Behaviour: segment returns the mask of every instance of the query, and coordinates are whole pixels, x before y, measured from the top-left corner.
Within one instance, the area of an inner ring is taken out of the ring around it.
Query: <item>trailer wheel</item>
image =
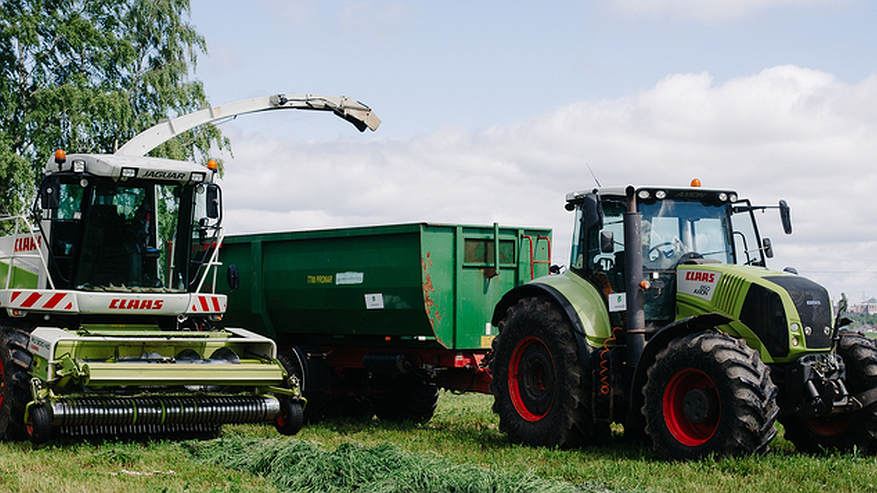
[[[29,415],[32,422],[25,427],[31,442],[36,445],[46,443],[52,436],[51,416],[47,407],[43,404],[31,406]]]
[[[293,436],[301,430],[304,420],[302,408],[301,404],[285,398],[279,399],[281,411],[275,421],[275,428],[281,434],[287,436]]]
[[[393,390],[386,394],[374,396],[373,405],[375,413],[381,420],[398,422],[407,421],[418,423],[428,422],[432,417],[436,408],[438,397],[438,388],[435,383],[412,374],[394,376],[389,384]]]
[[[776,431],[774,424],[779,410],[776,402],[777,388],[770,379],[768,369],[757,353],[742,341],[721,333],[708,332],[693,334],[674,340],[659,352],[654,363],[647,371],[647,382],[643,388],[644,404],[642,409],[646,422],[645,431],[652,441],[654,450],[664,457],[676,460],[694,459],[708,455],[731,456],[765,452]]]
[[[828,450],[849,451],[855,448],[864,452],[874,452],[877,445],[877,402],[856,412],[825,417],[800,418],[792,415],[779,418],[785,429],[785,438],[794,444],[798,450],[812,453]],[[846,385],[849,392],[854,395],[877,386],[877,349],[873,341],[860,334],[844,330],[840,332],[841,337],[837,352],[842,357],[846,367]]]
[[[0,438],[11,440],[22,440],[28,438],[24,421],[25,409],[31,398],[29,369],[32,361],[32,355],[27,349],[29,337],[25,331],[3,325],[0,329]]]
[[[489,388],[494,395],[493,411],[500,417],[500,430],[508,434],[510,442],[538,446],[570,448],[596,443],[609,435],[608,423],[594,424],[590,410],[591,381],[590,372],[579,364],[572,326],[563,313],[552,302],[536,297],[528,297],[511,306],[499,326],[499,334],[493,341],[494,357],[490,366],[493,378]]]

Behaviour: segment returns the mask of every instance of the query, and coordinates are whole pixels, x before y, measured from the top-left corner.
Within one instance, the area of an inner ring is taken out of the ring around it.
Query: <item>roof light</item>
[[[701,182],[699,179],[695,178],[691,180],[690,186],[693,187],[701,187]]]
[[[724,202],[728,200],[728,196],[726,193],[722,192],[720,192],[717,197],[720,202]]]
[[[204,182],[206,175],[206,173],[202,172],[192,172],[190,178],[191,182],[196,183],[200,183]]]
[[[209,160],[207,163],[207,168],[212,171],[214,171],[214,172],[218,170],[218,165],[216,161],[214,160]]]
[[[74,172],[79,173],[83,173],[86,169],[86,165],[84,160],[74,160],[72,164],[72,168]]]
[[[66,161],[66,153],[63,149],[59,149],[55,151],[54,156],[55,162],[60,165]]]
[[[644,200],[650,199],[651,195],[651,194],[649,190],[640,190],[637,195],[638,195],[639,199]]]
[[[667,195],[666,191],[662,190],[658,190],[655,194],[656,198],[660,200],[663,200]]]
[[[135,178],[137,174],[137,169],[135,168],[129,168],[123,167],[121,170],[121,178],[126,180]]]
[[[738,197],[736,194],[732,193],[729,196],[729,201],[733,203],[733,202],[737,202],[738,198]]]

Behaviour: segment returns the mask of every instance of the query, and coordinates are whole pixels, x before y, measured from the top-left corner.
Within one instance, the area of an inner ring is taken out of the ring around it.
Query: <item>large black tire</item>
[[[425,423],[431,419],[435,411],[438,398],[438,388],[435,383],[412,374],[394,376],[391,380],[390,385],[394,390],[387,393],[376,395],[373,400],[374,411],[378,418],[385,421],[401,422],[406,421],[417,423]]]
[[[0,438],[8,440],[22,440],[28,437],[24,420],[25,408],[31,398],[29,369],[32,361],[32,355],[27,349],[29,341],[29,335],[22,330],[6,326],[0,326]]]
[[[573,327],[560,308],[545,299],[530,297],[521,300],[507,310],[505,317],[499,324],[499,334],[493,341],[494,356],[490,366],[493,378],[489,388],[494,396],[493,411],[499,415],[501,431],[505,432],[512,443],[540,446],[569,448],[593,444],[601,441],[609,435],[608,423],[594,423],[590,407],[592,372],[579,364]]]
[[[785,429],[785,438],[794,444],[798,450],[806,452],[819,452],[825,450],[850,451],[856,449],[866,453],[877,453],[877,402],[855,412],[827,417],[800,418],[793,415],[781,417],[780,421]],[[877,387],[877,348],[874,341],[854,332],[841,331],[841,338],[836,352],[842,357],[846,367],[846,388],[853,395]]]
[[[643,389],[644,403],[642,411],[646,421],[645,431],[652,441],[654,450],[663,457],[675,460],[695,459],[711,454],[719,456],[736,456],[767,451],[769,441],[776,435],[775,421],[779,410],[776,400],[778,390],[770,378],[768,368],[760,359],[758,352],[748,347],[743,341],[721,333],[706,332],[693,334],[673,340],[659,352],[654,363],[647,371],[647,381]]]
[[[298,357],[293,351],[288,352],[282,352],[278,354],[277,358],[288,373],[297,376],[300,385],[303,391],[303,395],[307,400],[307,404],[303,412],[304,421],[308,423],[314,423],[318,422],[324,417],[327,407],[328,400],[325,392],[307,392],[306,388],[304,371]]]

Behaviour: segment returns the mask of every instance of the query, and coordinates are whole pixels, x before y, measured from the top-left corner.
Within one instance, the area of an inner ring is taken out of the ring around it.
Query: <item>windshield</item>
[[[730,222],[729,204],[708,204],[698,201],[683,201],[667,199],[665,200],[641,203],[642,222],[643,260],[645,269],[663,270],[670,269],[686,254],[698,254],[704,258],[726,263],[734,263],[732,230]]]
[[[180,203],[180,187],[150,183],[118,184],[110,180],[85,179],[61,184],[61,205],[54,213],[51,244],[57,273],[65,283],[77,289],[92,290],[157,292],[185,291],[184,283],[174,280],[171,255],[178,241],[176,235]]]

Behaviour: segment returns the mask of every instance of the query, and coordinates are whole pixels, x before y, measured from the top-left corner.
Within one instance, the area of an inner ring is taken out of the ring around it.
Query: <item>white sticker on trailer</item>
[[[364,281],[364,272],[340,272],[335,274],[335,285],[345,285],[362,284]]]
[[[383,309],[384,307],[383,295],[380,292],[375,294],[365,294],[365,303],[367,309]]]

